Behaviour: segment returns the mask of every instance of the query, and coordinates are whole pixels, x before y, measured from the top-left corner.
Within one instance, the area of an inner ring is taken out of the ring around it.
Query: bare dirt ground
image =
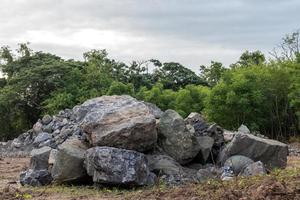
[[[192,184],[184,186],[168,188],[163,185],[158,185],[151,188],[140,188],[128,190],[117,188],[96,188],[93,186],[57,186],[53,185],[45,187],[35,188],[21,187],[18,182],[19,173],[29,165],[29,158],[4,158],[0,159],[0,200],[23,200],[27,199],[40,200],[104,200],[127,199],[136,199],[140,200],[149,199],[161,200],[165,199],[176,200],[200,200],[204,199],[215,200],[265,200],[300,200],[300,157],[288,157],[288,169],[275,171],[268,175],[248,178],[239,178],[235,180],[223,182],[221,181],[209,181],[203,184]]]

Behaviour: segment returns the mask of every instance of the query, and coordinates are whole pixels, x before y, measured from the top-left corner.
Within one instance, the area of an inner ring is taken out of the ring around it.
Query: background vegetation
[[[14,137],[30,128],[34,122],[44,114],[54,114],[62,109],[71,108],[87,99],[102,95],[129,94],[139,99],[154,103],[162,109],[176,109],[184,118],[191,112],[200,112],[210,120],[215,122],[228,129],[235,129],[243,123],[252,130],[276,139],[285,139],[299,135],[300,125],[300,49],[299,31],[284,37],[280,46],[271,53],[273,59],[267,60],[260,51],[244,52],[238,61],[225,68],[220,62],[212,61],[209,66],[199,66],[199,75],[178,63],[173,62],[163,63],[157,60],[151,60],[143,62],[134,61],[128,65],[109,58],[105,50],[91,50],[83,55],[85,61],[65,60],[53,54],[41,52],[33,52],[29,47],[28,43],[20,44],[18,51],[13,51],[7,46],[3,46],[0,51],[0,68],[5,77],[0,78],[0,140],[6,140]]]

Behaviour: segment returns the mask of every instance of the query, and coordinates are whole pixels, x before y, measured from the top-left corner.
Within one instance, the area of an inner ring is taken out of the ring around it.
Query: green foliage
[[[127,85],[120,82],[113,81],[111,85],[108,90],[107,95],[122,95],[124,94],[133,95],[134,91],[133,88],[133,84],[127,84]]]
[[[164,110],[170,109],[174,109],[184,117],[185,117],[192,112],[200,112],[204,109],[206,99],[209,93],[210,89],[204,86],[188,85],[182,89],[175,91],[168,89],[164,89],[162,83],[158,83],[149,90],[145,87],[141,88],[141,90],[136,94],[137,98],[156,104],[159,107]]]
[[[235,63],[229,66],[232,68],[247,67],[255,65],[260,65],[264,63],[265,61],[265,57],[260,51],[248,52],[250,51],[245,51],[240,57],[238,62]]]
[[[255,130],[274,138],[282,138],[286,137],[290,134],[295,134],[297,130],[294,114],[289,103],[289,89],[291,86],[292,81],[288,70],[284,64],[273,63],[272,64],[259,66],[253,66],[246,68],[239,68],[232,70],[225,74],[221,82],[213,88],[207,102],[206,112],[210,119],[216,121],[226,128],[235,129],[242,123],[250,127],[251,130]]]
[[[237,62],[226,68],[221,63],[212,61],[209,66],[200,66],[201,76],[196,75],[193,71],[178,63],[170,62],[163,63],[154,59],[142,62],[134,61],[128,65],[109,58],[106,50],[94,50],[84,53],[84,61],[65,60],[55,55],[41,52],[34,52],[28,47],[28,43],[19,44],[19,49],[15,52],[11,51],[9,47],[5,46],[0,49],[0,69],[4,75],[0,80],[0,140],[11,139],[31,127],[35,121],[44,114],[54,114],[63,109],[72,107],[83,102],[87,99],[103,95],[119,95],[126,94],[148,102],[154,103],[163,110],[173,109],[185,117],[191,112],[198,112],[204,114],[211,120],[228,129],[235,129],[243,123],[247,125],[251,130],[255,130],[274,138],[298,137],[300,128],[300,69],[299,32],[286,37],[281,45],[282,51],[275,60],[266,61],[264,55],[259,51],[251,52],[247,51],[243,53]]]
[[[215,86],[219,81],[226,70],[222,63],[218,62],[211,61],[211,65],[210,66],[206,66],[202,65],[200,67],[200,72],[203,79],[207,81],[210,86]]]
[[[168,89],[177,90],[189,84],[196,84],[207,85],[206,81],[201,78],[201,77],[197,76],[194,72],[178,63],[173,62],[160,64],[162,63],[157,63],[157,61],[154,61],[154,63],[158,68],[155,70],[154,75],[155,79],[163,84],[164,88]]]

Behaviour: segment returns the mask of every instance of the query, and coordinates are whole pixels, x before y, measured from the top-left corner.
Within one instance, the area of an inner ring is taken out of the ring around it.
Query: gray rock
[[[194,183],[198,183],[199,181],[198,177],[197,176],[197,172],[198,170],[193,169],[185,167],[183,167],[183,172],[184,172],[182,176],[182,179],[180,184]]]
[[[70,138],[67,140],[62,144],[58,147],[58,151],[56,154],[54,164],[51,173],[53,178],[55,182],[60,183],[76,181],[82,181],[87,178],[86,169],[85,171],[84,165],[85,153],[88,148],[86,144],[76,138]]]
[[[38,146],[39,144],[47,140],[51,139],[51,135],[50,134],[45,132],[41,132],[41,134],[40,132],[34,140],[33,144]]]
[[[197,170],[189,167],[183,167],[177,162],[172,158],[166,155],[146,155],[150,171],[155,173],[165,184],[170,185],[179,185],[187,183],[198,182],[197,174]]]
[[[223,172],[221,176],[221,180],[225,181],[230,180],[232,180],[235,176],[234,172],[231,166],[226,166],[224,167],[223,168]]]
[[[211,152],[212,148],[214,144],[214,139],[208,136],[199,136],[197,137],[196,137],[200,147],[200,151],[197,156],[196,158],[201,164],[205,164]]]
[[[266,174],[266,170],[263,163],[260,161],[253,163],[249,165],[242,171],[240,175],[243,176],[251,176],[262,175]]]
[[[52,117],[49,115],[45,115],[42,119],[42,123],[43,125],[47,125],[52,121]]]
[[[197,177],[200,182],[202,182],[206,181],[210,179],[220,179],[221,177],[222,171],[221,169],[214,166],[211,166],[206,168],[200,169],[197,171]]]
[[[225,142],[223,133],[223,129],[215,123],[214,123],[210,125],[206,131],[206,135],[213,138],[214,140],[214,144],[212,148],[212,153],[214,161],[216,161],[218,156],[220,152],[224,147],[225,146]]]
[[[22,145],[21,141],[17,138],[16,138],[12,141],[11,146],[13,148],[20,148]]]
[[[143,102],[149,109],[150,113],[157,119],[161,118],[161,117],[163,113],[163,111],[154,104],[147,102]]]
[[[226,130],[225,129],[223,133],[224,137],[224,141],[227,143],[231,141],[232,141],[232,140],[234,137],[236,133],[231,131]]]
[[[52,179],[51,175],[48,170],[42,169],[44,170],[35,170],[29,169],[29,170],[22,172],[21,171],[20,177],[20,181],[21,185],[40,186],[42,186],[47,185],[51,183]]]
[[[125,96],[104,96],[88,100],[79,107],[74,108],[74,114],[81,117],[84,115],[81,126],[87,135],[90,142],[93,146],[108,146],[133,150],[143,152],[152,149],[157,140],[156,123],[155,117],[151,113],[148,107],[143,103],[129,96],[123,95]]]
[[[48,162],[49,156],[51,149],[50,147],[44,147],[37,149],[33,149],[30,154],[30,169],[36,170],[47,169],[48,169]]]
[[[167,110],[161,117],[158,129],[159,131],[159,144],[166,153],[177,161],[181,164],[185,164],[189,162],[197,155],[200,150],[200,146],[199,146],[196,138],[194,135],[193,128],[187,128],[191,125],[186,125],[182,117],[178,113],[173,110]]]
[[[209,157],[211,162],[215,163],[220,152],[224,147],[225,143],[223,132],[223,129],[215,123],[209,125],[199,113],[191,113],[185,120],[186,122],[194,127],[196,137],[202,137],[204,136],[212,138],[214,141],[214,143],[210,151],[210,157]]]
[[[60,134],[60,130],[59,129],[55,129],[57,130],[54,130],[52,134],[54,137]]]
[[[54,123],[52,122],[51,122],[48,124],[43,126],[42,129],[44,132],[51,133],[53,132]]]
[[[235,155],[227,159],[224,165],[224,167],[231,167],[235,175],[237,175],[241,173],[245,168],[251,164],[255,163],[254,162],[253,160],[247,157],[239,155]]]
[[[64,118],[62,121],[61,126],[65,126],[69,123],[68,119]]]
[[[250,158],[254,161],[260,161],[264,163],[266,168],[269,169],[278,168],[282,168],[286,167],[287,161],[288,149],[287,145],[278,141],[257,137],[250,134],[237,133],[234,138],[222,151],[219,156],[219,163],[222,165],[230,156],[235,155],[243,155]]]
[[[42,130],[42,128],[43,124],[39,121],[37,122],[33,125],[33,132],[37,134],[44,132]]]
[[[189,114],[189,115],[185,120],[186,123],[189,124],[194,127],[196,137],[197,136],[203,136],[209,126],[208,124],[200,114],[195,112],[193,112]]]
[[[246,134],[250,134],[250,131],[247,126],[242,124],[238,129],[238,132]]]
[[[54,139],[50,139],[48,140],[47,140],[43,142],[38,145],[39,148],[47,146],[52,148],[56,149],[57,147],[56,143]]]
[[[88,174],[93,177],[93,181],[96,183],[112,185],[140,186],[146,185],[150,182],[149,177],[151,179],[150,173],[145,156],[144,154],[135,151],[115,148],[113,147],[93,147],[87,151],[85,162],[87,171]]]
[[[50,152],[48,161],[48,165],[54,165],[56,158],[58,150],[56,149],[52,149]]]
[[[24,141],[24,145],[27,145],[25,146],[32,144],[33,142],[33,135],[32,134],[27,136],[26,137]]]
[[[157,175],[173,175],[182,174],[183,172],[183,170],[180,164],[178,163],[172,158],[166,155],[146,155],[147,160],[150,171],[155,173]]]

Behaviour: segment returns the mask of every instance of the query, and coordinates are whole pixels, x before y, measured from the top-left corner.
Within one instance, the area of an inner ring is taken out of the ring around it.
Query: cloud
[[[83,52],[93,48],[107,49],[111,57],[128,62],[135,59],[142,60],[157,58],[163,61],[175,61],[180,62],[196,71],[201,64],[207,64],[212,60],[217,60],[227,64],[235,62],[243,51],[259,49],[266,53],[274,47],[286,33],[296,30],[299,26],[297,19],[300,2],[296,0],[285,1],[275,0],[264,1],[252,0],[234,0],[230,1],[222,0],[215,1],[201,0],[124,0],[120,1],[106,0],[2,0],[0,11],[0,44],[14,46],[19,42],[30,41],[33,49],[52,52],[63,57],[81,59]]]

